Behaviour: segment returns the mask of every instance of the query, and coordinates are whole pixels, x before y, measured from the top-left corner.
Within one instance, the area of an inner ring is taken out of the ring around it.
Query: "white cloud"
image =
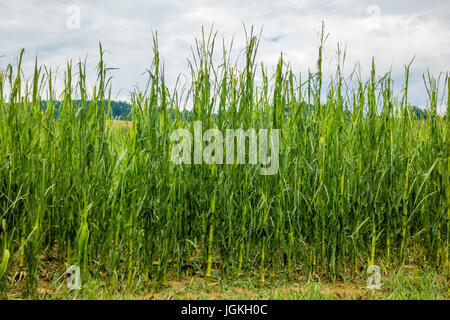
[[[146,79],[141,74],[150,66],[152,58],[152,31],[159,30],[160,49],[169,83],[173,84],[178,74],[187,71],[186,58],[190,57],[190,46],[194,45],[194,37],[201,37],[201,27],[210,28],[213,23],[219,34],[219,41],[223,37],[229,42],[233,36],[237,55],[246,42],[242,22],[248,27],[254,25],[257,31],[264,28],[258,59],[271,69],[276,63],[281,51],[286,54],[296,72],[315,69],[318,43],[317,33],[324,18],[329,35],[326,45],[325,56],[325,76],[334,71],[336,43],[340,42],[347,47],[347,71],[351,70],[356,60],[361,62],[363,74],[368,74],[372,55],[376,58],[377,71],[380,75],[392,68],[394,79],[398,86],[402,83],[403,67],[416,55],[412,68],[410,102],[422,105],[426,103],[426,94],[421,75],[429,68],[433,74],[450,70],[450,4],[445,1],[356,1],[351,0],[309,1],[241,1],[184,1],[180,0],[168,1],[63,1],[49,0],[16,2],[0,0],[0,40],[2,45],[0,49],[0,69],[13,60],[23,46],[26,50],[23,66],[30,71],[36,54],[40,63],[63,69],[68,58],[75,62],[88,56],[90,79],[95,81],[94,68],[98,58],[98,41],[102,41],[103,47],[107,51],[106,62],[111,66],[121,68],[113,72],[114,92],[121,90],[119,97],[126,98],[135,85],[143,86]],[[81,30],[69,30],[66,26],[67,15],[66,10],[69,5],[78,5],[81,10]]]

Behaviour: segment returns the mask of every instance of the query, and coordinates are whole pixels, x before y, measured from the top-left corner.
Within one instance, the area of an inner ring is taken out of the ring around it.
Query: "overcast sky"
[[[75,62],[86,57],[93,67],[98,61],[98,41],[102,42],[103,47],[107,52],[105,59],[108,66],[120,68],[113,72],[113,87],[116,98],[129,100],[129,91],[138,86],[143,87],[147,78],[141,74],[152,64],[152,31],[158,30],[160,51],[170,85],[179,73],[187,71],[186,59],[190,57],[190,47],[195,44],[194,39],[201,36],[201,27],[210,28],[213,23],[220,37],[229,42],[234,35],[236,52],[243,48],[245,36],[242,22],[248,27],[254,25],[257,30],[264,29],[257,60],[268,66],[275,66],[281,51],[285,54],[297,73],[316,68],[318,41],[317,33],[324,19],[329,37],[326,43],[325,60],[325,71],[333,71],[336,63],[335,52],[338,41],[347,47],[347,70],[351,70],[356,61],[360,61],[364,74],[370,69],[371,56],[375,57],[378,75],[392,69],[395,81],[400,88],[403,75],[403,66],[416,57],[411,70],[410,102],[421,105],[426,105],[427,98],[421,75],[428,69],[435,75],[450,70],[450,0],[369,1],[337,0],[316,1],[277,0],[201,1],[183,0],[163,1],[153,0],[117,1],[86,1],[26,0],[20,1],[0,0],[0,69],[15,60],[21,48],[25,48],[24,67],[30,72],[36,55],[39,62],[48,66],[64,68],[67,60],[71,59]],[[80,9],[80,29],[76,24],[75,12],[72,6]],[[95,80],[95,74],[90,74],[90,79]]]

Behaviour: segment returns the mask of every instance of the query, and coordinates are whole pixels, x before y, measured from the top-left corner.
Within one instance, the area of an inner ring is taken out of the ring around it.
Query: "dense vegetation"
[[[112,289],[120,283],[165,282],[169,275],[203,273],[207,279],[215,273],[226,277],[257,273],[262,282],[268,276],[290,276],[300,273],[320,273],[333,277],[365,271],[368,264],[382,265],[387,269],[405,263],[426,264],[436,268],[449,268],[450,196],[450,119],[445,120],[436,112],[438,92],[436,81],[429,75],[429,115],[426,121],[416,121],[408,100],[409,65],[405,67],[404,89],[399,97],[394,95],[390,73],[377,77],[374,61],[370,78],[365,81],[341,75],[343,52],[338,48],[336,73],[327,89],[323,87],[322,67],[323,33],[320,45],[316,71],[297,77],[281,55],[273,75],[268,74],[266,67],[255,62],[259,38],[250,33],[241,67],[230,64],[230,49],[224,47],[221,65],[214,64],[215,34],[200,39],[190,64],[192,77],[188,90],[168,90],[160,60],[156,37],[148,90],[132,93],[131,128],[116,129],[109,124],[108,69],[105,65],[101,45],[97,85],[88,91],[83,63],[67,66],[64,92],[56,96],[52,75],[37,65],[31,83],[25,82],[21,70],[22,55],[0,75],[0,290],[6,295],[14,284],[14,273],[26,270],[28,293],[36,292],[40,267],[49,254],[62,265],[80,265],[83,279],[106,278]],[[257,165],[175,165],[170,161],[171,147],[169,135],[176,128],[194,129],[190,117],[203,122],[203,127],[231,128],[280,129],[280,168],[277,175],[261,176]],[[190,101],[192,112],[180,116],[185,101]],[[259,85],[254,82],[256,73],[263,79]],[[80,112],[79,103],[87,112]]]
[[[131,121],[131,113],[132,107],[129,103],[122,101],[118,101],[108,100],[108,114],[112,119],[123,120]],[[411,106],[411,111],[413,114],[415,119],[422,120],[427,118],[427,111],[419,107],[415,106]],[[179,113],[181,117],[187,120],[192,121],[193,117],[191,111],[185,109]],[[59,109],[61,105],[61,101],[53,102],[55,111],[55,116],[57,117]],[[82,104],[81,100],[73,100],[73,104],[81,108]],[[44,112],[47,107],[47,103],[45,100],[41,102]],[[85,106],[85,110],[89,110],[91,101],[86,101]],[[176,112],[175,110],[169,110],[168,115],[174,117]],[[290,113],[291,109],[289,107],[285,107],[285,111]],[[313,108],[312,104],[309,108]],[[302,106],[306,108],[305,104]],[[321,107],[327,107],[325,105]]]
[[[107,112],[109,117],[113,119],[122,120],[130,120],[131,106],[129,103],[122,101],[118,101],[108,100],[107,105],[108,103],[108,110]],[[61,101],[52,101],[51,103],[54,109],[55,118],[58,117],[61,106]],[[73,100],[72,104],[73,103],[75,107],[82,108],[84,103],[80,100]],[[84,104],[84,109],[87,111],[91,106],[91,101],[86,101]],[[43,100],[41,103],[42,109],[45,111],[47,108],[47,101]],[[96,108],[93,105],[92,108]]]

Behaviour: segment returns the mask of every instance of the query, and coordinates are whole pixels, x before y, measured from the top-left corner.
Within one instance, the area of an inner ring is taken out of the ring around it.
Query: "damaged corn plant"
[[[405,66],[402,90],[395,94],[391,72],[380,73],[373,59],[369,79],[363,79],[356,70],[350,75],[342,74],[345,52],[338,46],[335,72],[330,79],[324,79],[322,67],[325,33],[321,32],[317,63],[307,74],[296,73],[282,54],[272,72],[256,60],[260,36],[252,30],[247,34],[245,49],[236,64],[231,60],[232,44],[218,43],[215,32],[203,32],[189,59],[190,76],[185,85],[168,89],[155,33],[153,62],[148,71],[148,86],[131,94],[131,125],[121,129],[111,125],[111,69],[106,66],[101,45],[95,86],[88,88],[85,62],[66,63],[63,89],[57,92],[55,72],[36,62],[33,74],[26,78],[22,69],[23,50],[13,63],[0,72],[0,291],[4,297],[21,282],[27,295],[35,295],[48,258],[52,257],[61,273],[71,265],[80,266],[82,280],[103,278],[113,289],[120,285],[131,286],[137,282],[162,284],[172,277],[201,274],[207,279],[254,276],[263,281],[277,277],[294,277],[300,274],[320,274],[333,278],[364,273],[368,265],[381,265],[385,271],[409,263],[429,265],[441,270],[449,269],[450,191],[450,118],[437,113],[438,102],[446,93],[450,105],[448,73],[437,80],[428,74],[424,78],[424,89],[428,93],[427,120],[415,120],[408,97],[409,65]],[[226,164],[174,164],[171,160],[171,131],[182,128],[194,132],[194,121],[201,121],[203,128],[232,129],[280,129],[279,171],[272,175],[260,175],[260,165],[244,163]]]

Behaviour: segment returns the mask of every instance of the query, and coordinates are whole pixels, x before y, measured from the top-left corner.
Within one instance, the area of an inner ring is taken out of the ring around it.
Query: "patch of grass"
[[[448,275],[438,272],[432,268],[422,268],[415,266],[406,266],[400,269],[391,271],[388,275],[383,276],[381,290],[372,290],[367,288],[364,274],[347,281],[338,280],[332,281],[326,277],[300,275],[290,279],[284,278],[268,278],[265,283],[261,283],[257,274],[253,276],[249,275],[230,279],[221,279],[217,274],[207,279],[203,276],[189,276],[168,279],[165,285],[152,286],[142,282],[137,282],[130,286],[125,282],[119,283],[115,288],[111,288],[106,275],[101,275],[82,284],[81,290],[66,290],[64,268],[57,268],[48,266],[54,273],[54,278],[47,278],[43,277],[39,279],[36,299],[81,299],[96,300],[101,299],[138,300],[213,300],[217,299],[234,300],[256,300],[260,299],[281,300],[370,300],[374,299],[393,300],[419,300],[450,299]],[[26,279],[18,281],[15,291],[10,292],[8,299],[30,299],[30,296],[23,295],[24,291],[21,287],[26,284]]]

